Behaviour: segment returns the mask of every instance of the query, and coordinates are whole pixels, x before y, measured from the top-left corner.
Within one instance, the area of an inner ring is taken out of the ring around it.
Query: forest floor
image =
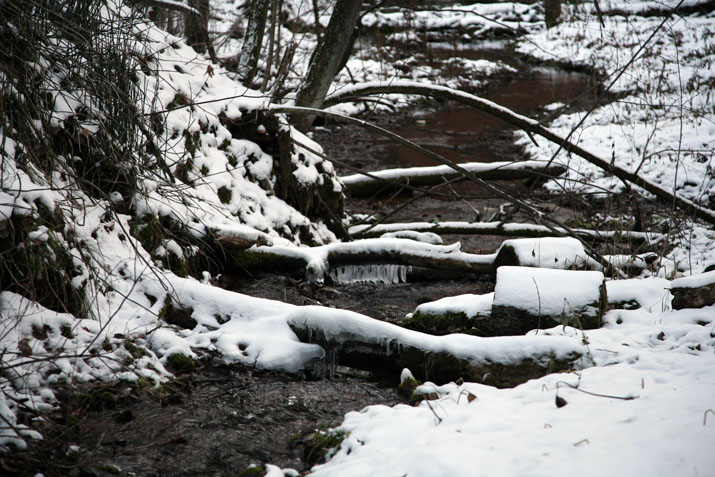
[[[139,476],[262,475],[267,463],[306,472],[335,444],[324,431],[340,424],[345,414],[375,404],[392,405],[410,400],[398,395],[398,376],[380,376],[340,366],[326,379],[308,380],[304,376],[261,370],[242,365],[227,365],[214,358],[205,358],[177,373],[176,379],[162,385],[158,390],[130,383],[84,385],[80,393],[57,391],[59,410],[49,416],[40,429],[45,439],[30,442],[27,450],[0,457],[0,468],[12,475],[134,475]],[[219,277],[218,283],[228,290],[298,305],[321,305],[355,311],[381,320],[398,323],[420,303],[468,293],[481,294],[494,291],[494,278],[488,275],[392,284],[371,283],[319,286],[304,281],[302,277],[267,273],[258,275],[229,274]],[[363,115],[375,123],[423,143],[439,145],[463,154],[462,162],[478,153],[480,161],[519,160],[524,149],[514,144],[513,127],[498,121],[485,121],[480,116],[450,104],[429,103],[395,112]],[[522,75],[496,76],[479,92],[534,116],[546,114],[545,106],[555,101],[574,100],[582,107],[595,99],[588,91],[594,82],[585,75],[554,69],[534,73],[534,66],[520,61]],[[356,126],[332,123],[319,126],[312,136],[335,162],[338,173],[345,176],[354,168],[367,170],[426,165]],[[470,200],[447,200],[423,197],[393,217],[390,221],[472,220],[478,212],[483,217],[496,211],[501,202],[468,182],[449,186]],[[519,196],[540,197],[539,202],[562,219],[581,220],[589,211],[569,207],[563,197],[546,194],[521,182],[501,183]],[[346,209],[353,214],[386,213],[411,196],[347,200]],[[460,241],[465,252],[492,253],[504,237],[456,235],[444,237],[447,242]],[[539,100],[525,106],[524,97],[534,100],[534,88],[541,87]]]

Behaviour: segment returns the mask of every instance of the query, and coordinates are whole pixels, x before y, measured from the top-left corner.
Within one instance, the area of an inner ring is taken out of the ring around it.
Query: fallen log
[[[548,228],[558,235],[558,231],[555,227],[566,230],[573,236],[568,227],[560,221],[543,213],[529,203],[514,196],[490,184],[459,165],[394,133],[365,121],[356,119],[342,114],[311,108],[307,108],[277,105],[271,105],[268,109],[274,113],[302,113],[309,112],[321,117],[337,117],[351,123],[356,124],[378,133],[410,148],[435,161],[448,166],[487,190],[505,199],[530,215],[535,220]],[[601,263],[605,268],[609,265],[602,256],[591,247],[585,244],[590,256]]]
[[[386,233],[394,233],[410,231],[417,232],[429,232],[439,234],[480,235],[495,235],[513,237],[542,237],[555,236],[554,232],[542,225],[534,224],[491,222],[462,222],[448,221],[435,223],[429,222],[398,223],[373,225],[365,224],[352,226],[347,230],[351,236],[357,238],[373,238],[380,237]],[[588,241],[599,242],[620,240],[635,244],[650,243],[659,243],[666,237],[662,234],[649,232],[621,231],[606,231],[575,228],[570,230],[580,238]],[[556,227],[558,231],[565,235],[567,230],[560,230]]]
[[[446,181],[457,179],[465,180],[469,179],[446,165],[438,166],[391,169],[373,172],[368,175],[362,174],[355,174],[339,178],[353,197],[368,197],[377,193],[389,192],[399,188],[401,184],[417,187],[427,187],[442,184]],[[560,164],[549,164],[543,161],[520,161],[522,162],[464,163],[459,165],[483,180],[516,180],[549,177],[555,177],[565,172],[567,168]],[[387,182],[379,179],[385,179],[391,182]]]
[[[459,242],[449,245],[436,245],[408,239],[396,238],[367,239],[344,243],[336,243],[315,247],[275,246],[256,246],[246,249],[238,249],[228,255],[235,268],[249,271],[281,271],[291,273],[304,273],[305,279],[318,284],[324,283],[329,277],[334,280],[342,274],[351,274],[350,270],[340,270],[348,267],[382,265],[411,267],[448,272],[452,274],[491,274],[500,265],[517,265],[550,268],[554,269],[571,267],[601,269],[602,265],[587,256],[581,243],[574,239],[563,238],[519,239],[508,240],[493,254],[474,254],[461,252]],[[403,278],[378,281],[393,283],[406,280],[401,270],[393,270],[397,274],[402,274]],[[613,256],[615,268],[623,261],[623,256]],[[532,256],[530,251],[538,249],[539,253]],[[606,269],[611,269],[611,263],[606,260]]]
[[[264,270],[268,268],[290,271],[305,271],[306,278],[310,281],[320,283],[324,282],[331,268],[350,265],[385,264],[411,266],[467,273],[491,273],[496,254],[473,254],[461,252],[459,243],[448,245],[436,245],[419,242],[413,240],[393,238],[394,239],[369,239],[345,243],[335,243],[317,247],[260,246],[238,251],[231,255],[235,266],[248,270]]]
[[[579,156],[620,179],[641,187],[669,204],[674,204],[686,212],[692,212],[694,216],[715,225],[715,211],[704,208],[692,201],[671,193],[662,187],[649,181],[635,173],[624,169],[609,161],[599,157],[551,131],[534,120],[514,112],[493,102],[477,96],[447,87],[408,81],[392,81],[387,83],[376,82],[353,85],[343,88],[327,97],[322,107],[326,108],[340,103],[349,102],[358,97],[379,94],[396,94],[419,95],[447,99],[468,105],[504,120],[524,130],[535,144],[534,134],[541,136],[558,145],[568,152]]]
[[[218,244],[230,251],[241,250],[249,248],[255,245],[259,246],[272,245],[271,237],[264,233],[243,225],[236,224],[234,225],[220,225],[207,226],[207,235]]]
[[[328,308],[312,307],[302,307],[302,312],[288,318],[288,325],[303,343],[319,344],[326,352],[326,356],[319,365],[329,366],[328,360],[338,364],[379,373],[398,373],[404,368],[408,368],[419,378],[441,383],[462,379],[502,387],[510,387],[549,373],[572,368],[577,360],[586,359],[584,346],[579,340],[560,336],[530,336],[483,338],[466,335],[433,336],[402,328],[355,313],[335,315]]]

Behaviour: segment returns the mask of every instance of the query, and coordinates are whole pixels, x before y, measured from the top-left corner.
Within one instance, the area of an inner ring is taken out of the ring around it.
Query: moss
[[[261,466],[259,466],[252,464],[246,468],[238,473],[236,477],[259,477],[264,475],[265,469]]]
[[[217,190],[217,194],[220,201],[224,204],[229,204],[232,199],[232,191],[228,188],[224,186],[222,186]]]
[[[81,410],[86,409],[94,411],[108,410],[116,408],[116,399],[115,395],[110,388],[101,386],[87,393],[80,393],[74,394],[70,397],[68,405],[69,409],[75,410],[69,414],[76,416]]]
[[[179,353],[175,353],[168,356],[166,361],[167,363],[167,367],[171,372],[178,373],[186,372],[190,371],[196,367],[196,362],[191,358],[183,354]]]
[[[465,313],[453,313],[437,314],[416,312],[410,317],[402,322],[402,327],[436,335],[443,335],[456,332],[465,332],[470,330],[474,324],[474,320],[470,319]]]
[[[155,383],[153,379],[146,377],[141,377],[134,382],[134,383],[136,387],[141,388],[149,388],[153,387]]]
[[[138,359],[144,356],[148,356],[149,354],[145,349],[136,345],[130,338],[126,338],[124,342],[124,348],[131,354],[134,359]]]
[[[82,272],[75,263],[74,257],[67,249],[74,248],[83,253],[82,245],[77,243],[65,230],[63,216],[59,209],[52,211],[37,203],[38,210],[35,216],[11,217],[4,236],[0,241],[0,255],[13,258],[9,260],[0,260],[0,290],[13,291],[39,303],[49,309],[81,316],[86,308],[86,301],[84,295],[84,285],[75,288],[71,280]],[[29,234],[44,226],[54,232],[48,234],[46,240],[31,240]],[[34,333],[46,334],[48,330],[33,330]]]
[[[338,447],[346,437],[346,433],[334,429],[324,430],[317,430],[307,438],[303,451],[303,460],[311,466],[325,461],[332,451]]]
[[[73,339],[72,326],[68,324],[63,324],[61,327],[60,332],[62,336],[68,339]]]
[[[177,165],[174,172],[174,176],[186,184],[189,185],[193,184],[193,180],[190,178],[189,174],[193,169],[193,161],[194,160],[190,159]]]
[[[96,469],[102,472],[107,473],[113,475],[121,475],[122,471],[118,466],[111,464],[104,463],[102,464],[97,464]]]
[[[45,340],[48,338],[51,328],[45,324],[41,327],[34,325],[32,327],[32,335],[35,339],[40,340]]]
[[[178,108],[189,105],[191,102],[189,98],[183,93],[179,91],[174,97],[167,107],[169,110]]]
[[[191,158],[195,157],[196,153],[200,144],[200,131],[195,131],[193,134],[188,131],[184,131],[185,143],[185,147],[186,151],[190,154]],[[192,168],[193,166],[192,161],[187,161],[192,163]]]
[[[255,270],[262,270],[266,269],[291,271],[300,270],[305,267],[305,261],[299,258],[276,255],[268,253],[258,253],[245,250],[239,250],[229,255],[229,260],[235,269],[246,271]]]
[[[165,303],[159,315],[162,320],[168,323],[179,327],[183,329],[192,329],[196,327],[197,321],[192,316],[193,310],[189,307],[175,307],[171,298],[167,296]]]
[[[402,381],[398,387],[398,394],[404,398],[413,401],[415,396],[414,392],[416,388],[420,385],[419,381],[413,378],[407,378]]]
[[[129,221],[131,235],[137,239],[147,251],[151,252],[157,249],[163,242],[167,234],[158,218],[150,215],[140,217],[136,217]]]

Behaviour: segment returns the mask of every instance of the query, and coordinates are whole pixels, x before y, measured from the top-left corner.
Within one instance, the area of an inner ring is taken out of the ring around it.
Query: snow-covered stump
[[[579,339],[560,336],[520,336],[485,338],[460,334],[444,336],[433,336],[406,329],[354,313],[344,312],[337,316],[333,310],[319,307],[301,307],[299,313],[288,318],[288,324],[301,342],[319,345],[327,352],[323,362],[316,363],[318,372],[326,366],[339,364],[373,372],[397,374],[404,368],[409,368],[418,379],[441,383],[459,380],[477,382],[500,387],[511,387],[546,374],[581,366],[575,362],[585,358],[585,348]],[[587,366],[591,363],[580,363]]]
[[[523,334],[534,329],[548,328],[559,325],[568,325],[583,329],[597,328],[601,326],[602,316],[607,306],[607,298],[604,274],[596,271],[577,271],[504,266],[498,269],[491,318],[480,320],[477,325],[481,336],[490,336]]]
[[[562,269],[583,268],[588,263],[588,257],[581,242],[575,238],[565,237],[543,237],[541,238],[528,238],[505,240],[497,251],[497,256],[494,262],[495,269],[505,266],[537,267],[541,268]]]
[[[672,304],[673,309],[694,308],[699,308],[710,305],[715,304],[715,271],[711,271],[704,273],[690,276],[674,280],[671,284]]]

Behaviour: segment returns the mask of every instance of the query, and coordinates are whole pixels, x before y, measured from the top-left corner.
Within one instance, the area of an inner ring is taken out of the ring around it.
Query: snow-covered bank
[[[332,343],[360,339],[389,353],[407,344],[481,364],[509,365],[524,359],[568,359],[583,355],[571,373],[550,375],[504,391],[483,384],[488,375],[466,376],[476,382],[421,387],[422,393],[442,395],[418,406],[374,407],[347,415],[341,429],[350,434],[330,462],[313,470],[316,475],[439,475],[524,474],[569,475],[580,469],[587,473],[650,475],[708,474],[715,466],[710,448],[715,444],[715,307],[670,311],[669,279],[702,271],[715,256],[715,238],[711,227],[663,221],[665,233],[683,238],[672,251],[664,239],[660,277],[606,283],[615,305],[636,309],[608,311],[603,329],[588,330],[560,327],[508,338],[484,339],[468,336],[428,337],[353,312],[316,306],[299,307],[233,293],[213,286],[208,270],[201,279],[178,277],[169,264],[201,254],[199,245],[163,235],[147,238],[162,219],[200,241],[209,229],[274,242],[276,249],[312,264],[317,276],[326,272],[331,251],[406,251],[427,256],[456,255],[482,265],[485,257],[469,257],[455,246],[440,246],[387,238],[355,244],[340,244],[324,223],[280,199],[278,160],[259,145],[275,127],[320,152],[321,147],[283,124],[252,124],[256,109],[266,106],[266,94],[242,86],[173,36],[142,23],[139,45],[147,56],[138,76],[152,92],[142,110],[156,119],[159,151],[174,182],[168,180],[150,155],[134,196],[94,197],[65,176],[75,157],[62,158],[60,171],[45,172],[27,160],[24,145],[15,140],[13,125],[3,124],[0,234],[24,234],[18,246],[2,252],[11,260],[29,250],[46,250],[36,261],[57,269],[55,258],[69,256],[64,280],[87,300],[64,314],[27,298],[22,286],[0,292],[0,450],[25,446],[24,439],[41,437],[16,417],[25,409],[45,412],[57,405],[53,386],[119,379],[155,383],[170,377],[172,356],[199,357],[205,352],[262,369],[301,372],[326,358],[326,349],[296,335],[296,324],[317,330]],[[664,56],[634,70],[638,75],[662,70],[664,90],[654,89],[652,74],[632,92],[625,76],[614,88],[630,95],[625,100],[595,112],[581,138],[601,155],[637,167],[651,180],[706,205],[711,198],[712,156],[711,16],[675,19],[658,45]],[[654,29],[658,19],[608,17],[603,31],[611,45],[599,50],[599,20],[592,13],[568,10],[565,23],[547,33],[535,33],[529,39],[560,51],[563,61],[589,52],[596,64],[610,70],[610,60],[638,47],[637,28]],[[297,147],[287,159],[296,182],[340,195],[341,185],[328,161]],[[469,6],[469,10],[533,32],[541,23],[538,4],[501,3]],[[478,317],[491,310],[492,296],[447,298],[424,306],[425,310],[461,310]],[[473,14],[423,12],[416,16],[428,29],[494,23]],[[53,90],[57,111],[49,111],[57,128],[75,114],[83,95]],[[550,277],[551,290],[570,292],[532,297],[531,303],[554,299],[557,312],[563,309],[563,298],[582,295],[578,281]],[[365,66],[361,81],[389,79],[399,68],[386,68],[364,54],[347,67]],[[522,260],[537,265],[565,262],[563,251],[546,254],[532,246],[521,251]],[[601,172],[566,157],[597,186],[612,187]],[[655,114],[632,104],[645,93],[654,95]],[[436,72],[425,69],[399,75],[401,79],[423,80]],[[306,65],[299,60],[287,85],[297,85]],[[672,93],[679,81],[694,88],[687,96]],[[550,149],[543,146],[530,152],[546,162]],[[579,118],[573,114],[553,126],[567,128]],[[489,70],[489,64],[464,62],[463,67]],[[186,316],[181,327],[171,317],[178,309]],[[333,85],[337,90],[351,81],[347,73]],[[618,140],[611,149],[605,135],[607,128]],[[676,152],[677,174],[665,159]],[[580,28],[594,44],[576,40]],[[89,121],[81,135],[92,136],[94,125]],[[568,50],[567,41],[580,43],[578,51]],[[681,59],[678,71],[667,54]],[[392,281],[402,271],[392,270],[386,280]],[[531,292],[532,279],[519,283]],[[308,242],[324,244],[312,249],[302,246]],[[55,222],[43,224],[49,210]],[[525,295],[512,284],[511,295]],[[606,5],[627,8],[627,2]]]

